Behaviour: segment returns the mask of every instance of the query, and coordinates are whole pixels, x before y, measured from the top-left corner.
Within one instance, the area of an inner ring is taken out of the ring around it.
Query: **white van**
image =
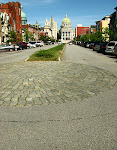
[[[117,43],[117,41],[111,41],[106,45],[106,49],[105,52],[108,53],[113,53],[114,51],[114,47]]]

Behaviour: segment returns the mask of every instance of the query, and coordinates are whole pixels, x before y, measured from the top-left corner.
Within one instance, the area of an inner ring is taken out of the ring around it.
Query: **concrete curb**
[[[66,47],[66,43],[61,53],[61,56],[57,59],[60,61],[62,61],[63,53]]]

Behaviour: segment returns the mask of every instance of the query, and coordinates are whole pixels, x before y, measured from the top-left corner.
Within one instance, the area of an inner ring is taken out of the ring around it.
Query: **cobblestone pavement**
[[[0,97],[1,97],[0,101],[0,105],[5,106],[16,106],[21,107],[25,106],[44,105],[48,105],[68,102],[71,101],[79,101],[93,96],[94,95],[114,87],[117,82],[117,78],[111,73],[107,71],[94,67],[89,66],[87,65],[71,63],[63,62],[21,62],[19,63],[0,64],[0,72],[1,76],[0,83],[1,87],[0,88]]]

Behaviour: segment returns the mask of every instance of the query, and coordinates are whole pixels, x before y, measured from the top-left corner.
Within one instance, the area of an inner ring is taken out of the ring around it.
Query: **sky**
[[[40,25],[42,28],[45,24],[45,20],[48,19],[49,22],[51,15],[52,15],[54,19],[57,23],[57,27],[59,30],[62,23],[62,21],[65,17],[67,12],[67,15],[70,20],[71,20],[71,24],[73,29],[77,28],[77,24],[82,24],[82,26],[87,27],[87,26],[96,25],[96,23],[95,22],[102,19],[103,18],[108,15],[111,15],[116,10],[113,8],[117,7],[117,0],[14,0],[15,3],[17,1],[21,3],[22,3],[23,9],[23,11],[26,15],[27,16],[28,24],[35,24],[36,22],[37,21]],[[6,3],[10,0],[0,0],[0,3]],[[13,0],[10,1],[11,3]]]

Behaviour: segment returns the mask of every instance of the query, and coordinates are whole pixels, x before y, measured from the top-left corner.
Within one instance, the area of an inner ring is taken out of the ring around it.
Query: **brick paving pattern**
[[[86,99],[106,90],[108,90],[114,86],[117,82],[117,78],[111,73],[107,71],[98,68],[85,65],[72,63],[62,62],[23,62],[19,63],[0,64],[0,72],[1,76],[0,83],[1,87],[0,88],[0,105],[9,106],[15,106],[22,107],[26,106],[43,105],[48,105],[53,104],[64,103],[72,101],[77,101]]]

